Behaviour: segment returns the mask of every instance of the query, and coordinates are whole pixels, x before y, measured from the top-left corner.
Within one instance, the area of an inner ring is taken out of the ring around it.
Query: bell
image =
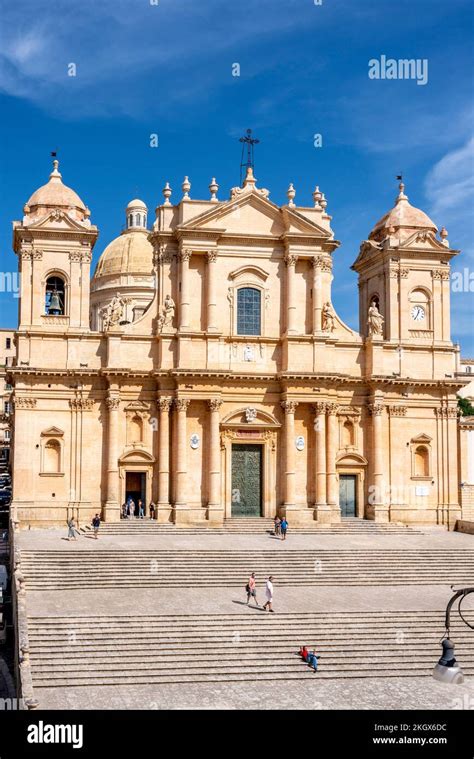
[[[57,290],[54,290],[51,296],[49,308],[49,314],[61,314],[61,303],[59,294]]]

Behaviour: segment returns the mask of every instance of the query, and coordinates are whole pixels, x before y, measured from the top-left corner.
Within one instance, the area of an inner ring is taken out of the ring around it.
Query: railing
[[[25,579],[21,570],[21,555],[20,550],[15,544],[18,531],[18,523],[11,518],[10,525],[11,586],[13,624],[15,641],[14,646],[14,676],[18,701],[22,708],[30,710],[38,709],[39,704],[34,694],[30,658],[28,631],[28,622],[26,606],[26,596]]]

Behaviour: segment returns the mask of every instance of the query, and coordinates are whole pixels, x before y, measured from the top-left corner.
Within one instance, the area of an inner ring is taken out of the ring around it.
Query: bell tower
[[[63,184],[58,161],[53,160],[53,169],[46,184],[36,190],[25,205],[23,219],[13,223],[13,246],[19,261],[20,285],[19,318],[19,332],[25,329],[29,331],[89,331],[90,269],[93,248],[98,235],[97,228],[90,223],[90,212],[76,193],[70,188]]]
[[[448,233],[443,227],[437,237],[438,229],[426,213],[410,204],[402,181],[394,207],[375,225],[367,240],[362,243],[358,257],[351,269],[358,272],[360,333],[363,337],[383,341],[385,347],[384,364],[391,374],[405,374],[403,363],[409,375],[407,360],[416,373],[423,351],[440,352],[429,365],[424,354],[424,370],[430,365],[436,375],[444,377],[445,372],[452,371],[453,346],[450,331],[450,261],[459,251],[451,249],[447,237]],[[395,360],[390,347],[398,349],[399,361]],[[376,311],[381,315],[377,328]]]

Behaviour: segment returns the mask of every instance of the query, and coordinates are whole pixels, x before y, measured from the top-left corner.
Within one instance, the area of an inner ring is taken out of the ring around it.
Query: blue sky
[[[240,146],[237,138],[250,126],[261,141],[256,150],[256,176],[276,203],[285,203],[288,184],[294,182],[297,204],[310,205],[315,183],[325,192],[335,234],[342,244],[335,254],[334,304],[342,319],[358,328],[357,279],[350,266],[375,222],[392,206],[397,189],[395,176],[403,171],[409,201],[427,211],[439,227],[446,225],[451,245],[462,250],[453,267],[474,277],[473,5],[471,0],[326,0],[261,0],[244,3],[227,0],[136,0],[18,0],[3,6],[0,39],[0,175],[0,252],[3,272],[16,271],[16,258],[11,251],[11,220],[21,218],[23,204],[50,173],[50,150],[58,150],[64,182],[75,189],[89,206],[100,233],[93,260],[122,228],[125,203],[137,194],[149,205],[151,220],[165,182],[169,180],[178,201],[183,175],[190,175],[193,197],[208,197],[208,181],[216,175],[222,199],[239,180]],[[422,87],[414,80],[371,80],[368,76],[368,60],[381,57],[428,59],[428,83]],[[461,342],[463,355],[474,356],[473,293],[452,293],[453,339]],[[18,301],[9,293],[0,293],[1,327],[15,327]],[[312,135],[322,133],[324,147],[315,149]],[[152,133],[158,133],[159,148],[149,147]],[[231,76],[233,63],[240,64],[240,77]],[[76,64],[76,77],[68,76],[68,64]]]

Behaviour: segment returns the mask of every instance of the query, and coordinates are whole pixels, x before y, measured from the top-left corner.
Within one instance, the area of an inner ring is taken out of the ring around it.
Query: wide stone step
[[[258,614],[147,615],[140,617],[119,616],[29,617],[30,655],[34,687],[129,686],[146,684],[291,680],[318,676],[324,679],[429,676],[440,653],[439,641],[443,632],[444,614],[442,609],[429,611],[308,613]],[[466,675],[474,674],[474,638],[460,620],[455,619],[451,634],[456,643],[456,654]],[[315,647],[321,656],[317,676],[299,658],[296,652],[302,643]],[[72,630],[76,635],[69,641],[65,638]],[[468,618],[472,621],[474,611],[467,610]]]

